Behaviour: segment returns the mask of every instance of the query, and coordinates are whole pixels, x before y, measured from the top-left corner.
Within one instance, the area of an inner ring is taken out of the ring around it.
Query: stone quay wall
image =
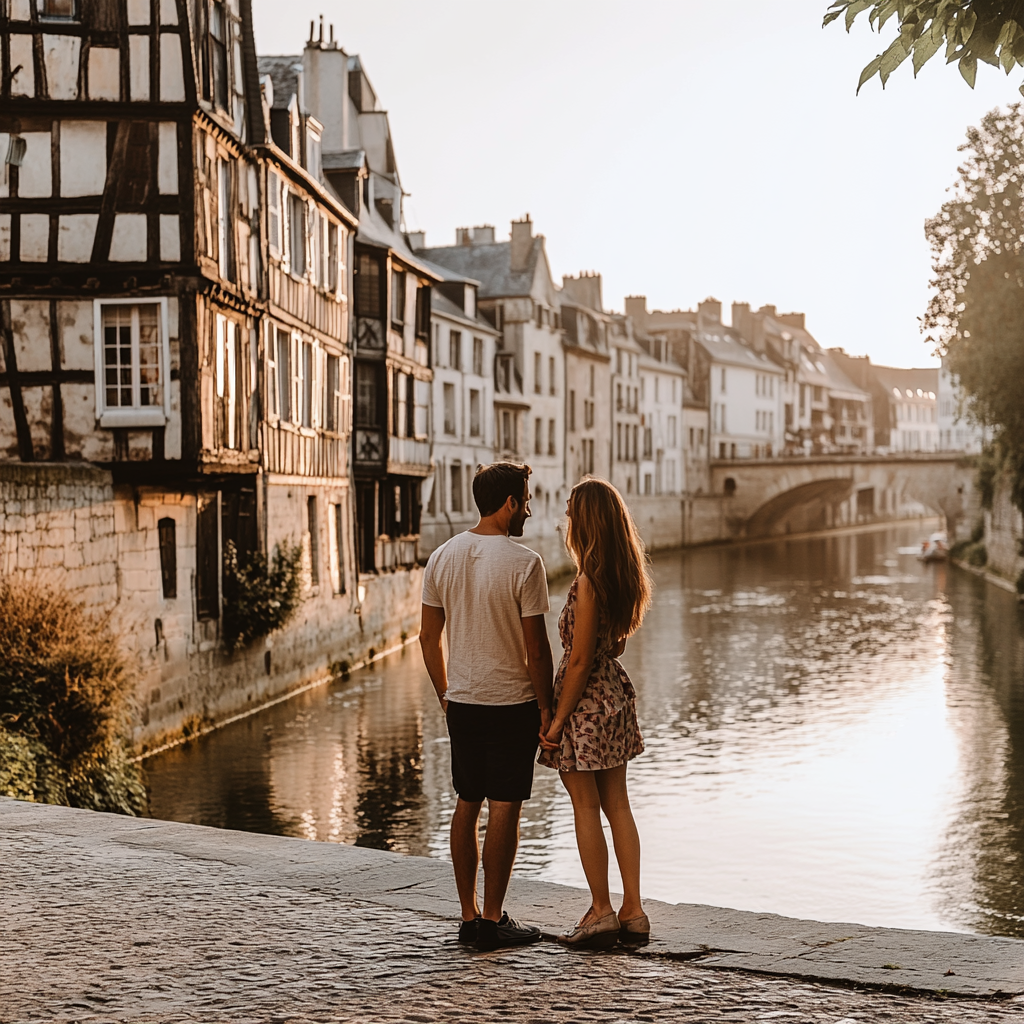
[[[1004,474],[997,479],[991,509],[984,511],[985,541],[989,570],[1015,583],[1024,571],[1024,558],[1021,553],[1021,546],[1024,541],[1024,517],[1011,500],[1012,485],[1008,475]]]
[[[191,735],[393,649],[418,632],[422,570],[416,568],[364,578],[346,594],[334,593],[329,585],[313,587],[305,573],[302,604],[285,628],[237,653],[228,652],[219,639],[219,622],[198,620],[193,600],[196,565],[196,496],[159,489],[114,486],[110,473],[88,464],[0,464],[0,574],[17,579],[19,575],[65,587],[91,611],[108,615],[136,677],[133,739],[141,751]],[[160,566],[158,521],[171,517],[176,525],[177,597],[164,598]]]

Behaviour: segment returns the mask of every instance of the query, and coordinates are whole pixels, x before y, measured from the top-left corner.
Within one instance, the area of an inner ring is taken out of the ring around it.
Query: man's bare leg
[[[496,922],[500,920],[519,841],[519,825],[522,802],[507,802],[488,800],[489,813],[483,852],[484,876],[484,899],[483,918]]]
[[[459,797],[452,820],[450,836],[450,848],[463,920],[470,921],[479,916],[477,896],[477,878],[480,860],[478,832],[478,823],[482,802],[468,802]]]

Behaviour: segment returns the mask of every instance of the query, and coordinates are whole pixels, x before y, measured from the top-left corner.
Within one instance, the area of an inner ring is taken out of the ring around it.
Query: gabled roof
[[[269,76],[272,84],[274,109],[287,109],[292,96],[298,94],[298,75],[302,67],[302,60],[300,56],[280,56],[257,56],[257,64],[259,76]]]
[[[916,398],[916,392],[919,388],[926,393],[931,392],[938,394],[939,380],[939,368],[897,368],[872,365],[871,370],[881,385],[891,394],[894,388],[899,389],[904,396],[907,389],[911,390]]]
[[[525,269],[513,272],[511,268],[511,241],[503,242],[428,248],[416,251],[419,256],[450,270],[480,282],[479,294],[483,298],[498,298],[531,295],[538,262],[543,249],[543,236],[534,236]]]
[[[764,354],[755,352],[742,342],[737,332],[720,324],[715,324],[712,328],[695,335],[696,340],[715,362],[746,367],[760,371],[782,375],[783,371]]]
[[[494,335],[498,334],[495,328],[480,316],[470,318],[465,311],[435,288],[431,295],[431,308],[433,312],[458,321],[476,330]]]

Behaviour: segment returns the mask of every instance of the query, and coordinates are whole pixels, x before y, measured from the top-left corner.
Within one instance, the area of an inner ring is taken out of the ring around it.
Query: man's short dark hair
[[[472,484],[474,500],[481,516],[489,516],[499,511],[510,496],[518,503],[522,503],[526,494],[528,480],[532,472],[529,465],[507,462],[499,462],[478,468]]]

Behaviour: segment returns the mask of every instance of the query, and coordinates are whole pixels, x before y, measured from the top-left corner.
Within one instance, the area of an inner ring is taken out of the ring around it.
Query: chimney
[[[469,228],[456,228],[456,240],[455,244],[461,246],[467,246],[472,244],[471,233]]]
[[[744,339],[749,339],[751,329],[750,308],[750,304],[746,303],[732,302],[731,325]]]
[[[602,298],[602,279],[600,274],[595,272],[587,273],[582,271],[578,277],[563,275],[562,283],[564,292],[569,299],[591,309],[598,311],[603,311]]]
[[[805,323],[805,314],[792,312],[791,313],[779,314],[774,317],[782,324],[801,330],[806,330]]]
[[[758,311],[760,313],[777,319],[778,316],[775,305],[762,305]]]
[[[647,317],[646,296],[626,296],[624,301],[625,305],[625,314],[633,320],[635,325],[642,327],[645,326]]]
[[[527,269],[533,246],[532,223],[528,213],[521,221],[511,221],[511,240],[510,269],[514,272],[521,272]]]
[[[493,244],[495,241],[495,229],[493,225],[482,225],[480,226],[474,226],[472,230],[472,240],[473,244]]]
[[[722,303],[712,297],[709,297],[698,304],[698,312],[699,316],[713,323],[721,324]]]
[[[422,249],[426,248],[425,243],[425,231],[416,231],[414,232],[409,232],[407,236],[409,247],[414,250]]]

